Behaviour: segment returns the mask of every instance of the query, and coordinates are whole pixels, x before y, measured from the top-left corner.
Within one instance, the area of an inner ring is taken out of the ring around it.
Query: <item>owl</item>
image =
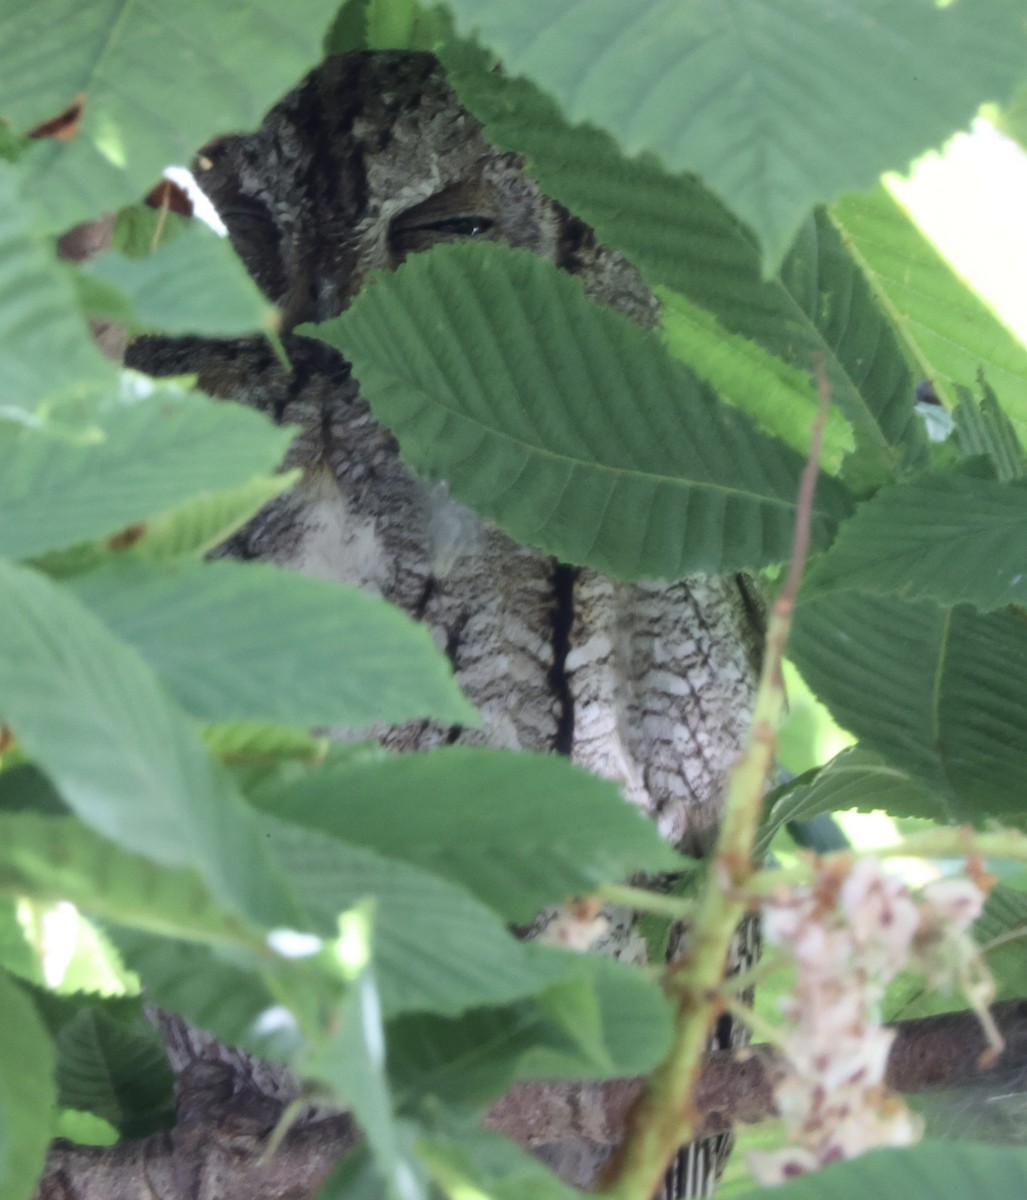
[[[737,753],[751,709],[759,648],[747,588],[735,577],[627,583],[519,544],[404,466],[392,435],[374,419],[346,362],[325,344],[289,333],[300,323],[325,321],[341,312],[374,271],[395,268],[410,255],[447,242],[477,237],[527,249],[579,278],[589,298],[648,328],[657,324],[659,306],[637,270],[621,255],[599,244],[591,228],[541,192],[518,156],[491,147],[475,117],[462,108],[432,55],[367,51],[331,58],[272,110],[256,133],[212,141],[198,156],[193,170],[253,277],[281,312],[291,371],[282,366],[262,339],[224,342],[146,337],[130,346],[127,363],[155,375],[195,372],[204,391],[254,406],[300,429],[287,461],[303,470],[301,483],[262,512],[219,553],[261,559],[361,587],[388,599],[429,628],[483,719],[478,730],[425,722],[373,730],[384,744],[399,751],[463,742],[558,753],[621,785],[625,797],[655,821],[666,839],[688,853],[703,853],[715,832],[725,771]],[[723,1137],[684,1149],[664,1186],[668,1200],[709,1194],[729,1146]],[[592,1183],[604,1155],[595,1148],[557,1143],[539,1152],[570,1183]],[[599,951],[642,962],[646,952],[632,912],[610,909]]]

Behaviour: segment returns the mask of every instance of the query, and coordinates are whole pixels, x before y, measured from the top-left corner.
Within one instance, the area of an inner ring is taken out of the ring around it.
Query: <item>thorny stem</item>
[[[768,626],[764,659],[746,744],[728,776],[723,819],[687,953],[668,979],[668,994],[677,1009],[672,1047],[666,1061],[654,1072],[632,1118],[628,1137],[605,1190],[617,1200],[651,1200],[679,1146],[693,1137],[703,1122],[691,1101],[708,1045],[711,1027],[724,1001],[718,995],[732,938],[746,908],[745,885],[752,871],[752,857],[760,818],[763,791],[775,758],[777,726],[785,704],[782,661],[809,544],[812,504],[830,394],[822,357],[817,355],[816,372],[819,407],[812,431],[810,451],[800,483],[792,551],[786,583],[773,604]]]

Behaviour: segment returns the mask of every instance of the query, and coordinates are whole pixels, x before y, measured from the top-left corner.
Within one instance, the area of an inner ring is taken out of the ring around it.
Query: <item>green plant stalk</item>
[[[598,898],[609,903],[621,905],[638,911],[668,918],[672,920],[693,920],[696,910],[694,901],[626,885],[616,885],[604,884],[597,889],[596,894]]]
[[[694,1136],[703,1122],[692,1101],[713,1023],[724,1004],[718,997],[734,932],[748,905],[746,884],[753,871],[752,861],[760,820],[764,788],[775,760],[776,730],[785,708],[782,662],[809,544],[810,515],[829,396],[822,360],[816,365],[820,406],[800,487],[792,554],[786,583],[773,605],[768,626],[764,659],[745,747],[728,775],[723,818],[687,953],[669,977],[668,992],[676,1010],[674,1036],[668,1057],[650,1078],[646,1091],[633,1114],[629,1134],[605,1191],[617,1200],[652,1200],[677,1149]]]
[[[608,1192],[619,1200],[651,1200],[675,1151],[695,1134],[703,1120],[689,1103],[708,1047],[711,1027],[722,1005],[715,999],[724,977],[725,965],[733,934],[747,907],[744,893],[759,824],[763,786],[775,761],[776,725],[785,705],[779,658],[770,651],[775,641],[783,646],[790,622],[790,611],[779,613],[776,605],[768,629],[768,646],[747,745],[729,776],[722,826],[687,954],[669,978],[668,990],[676,1009],[674,1041],[667,1059],[651,1078],[646,1092],[633,1117],[632,1130],[621,1160],[619,1173]]]
[[[874,858],[964,858],[982,860],[995,859],[1027,864],[1027,835],[1022,830],[1007,828],[978,832],[967,826],[957,827],[939,827],[914,834],[896,843],[867,851]],[[817,864],[832,864],[854,856],[853,851],[846,850],[824,855],[805,854],[799,861],[786,867],[763,870],[753,873],[746,884],[749,897],[760,895],[771,896],[779,887],[798,884],[811,884],[816,876]]]

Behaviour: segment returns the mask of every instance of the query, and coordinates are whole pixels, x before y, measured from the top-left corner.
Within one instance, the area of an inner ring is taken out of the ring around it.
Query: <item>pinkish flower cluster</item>
[[[926,975],[935,987],[967,982],[970,959],[980,966],[967,931],[983,905],[984,893],[970,880],[943,881],[929,886],[916,900],[902,881],[885,873],[877,859],[821,862],[814,887],[790,888],[772,897],[764,909],[763,937],[792,957],[796,970],[795,990],[783,1006],[790,1025],[782,1044],[787,1066],[775,1088],[775,1097],[792,1145],[778,1152],[750,1154],[747,1165],[759,1183],[775,1183],[876,1147],[915,1143],[920,1133],[918,1119],[885,1087],[885,1070],[894,1034],[882,1026],[881,1006],[886,987],[900,970],[910,969]]]

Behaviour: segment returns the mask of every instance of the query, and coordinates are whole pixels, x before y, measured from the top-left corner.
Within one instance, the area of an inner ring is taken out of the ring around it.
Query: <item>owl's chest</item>
[[[443,487],[418,480],[399,459],[393,442],[361,405],[348,405],[336,415],[327,447],[294,494],[294,524],[273,555],[285,565],[377,592],[429,627],[462,687],[483,715],[481,730],[445,728],[426,722],[371,732],[396,749],[421,749],[456,741],[566,754],[585,767],[620,783],[628,799],[656,820],[668,841],[692,850],[702,848],[716,822],[727,746],[737,745],[747,723],[754,681],[745,613],[733,580],[618,582],[592,570],[571,568],[533,548],[520,546],[450,498]]]

